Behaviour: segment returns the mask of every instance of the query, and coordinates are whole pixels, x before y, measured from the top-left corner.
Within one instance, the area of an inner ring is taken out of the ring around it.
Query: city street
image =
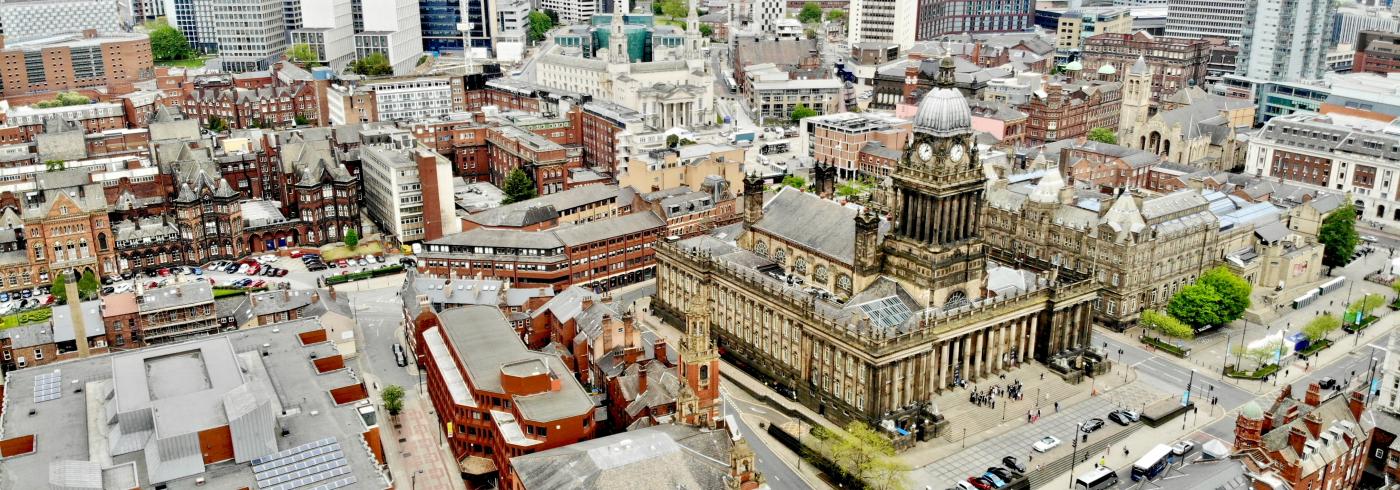
[[[739,433],[755,452],[757,467],[766,479],[769,487],[775,490],[791,489],[798,490],[810,488],[808,484],[800,478],[787,462],[781,459],[755,431],[761,430],[750,424],[748,419],[754,416],[762,417],[770,423],[775,423],[773,415],[786,419],[778,413],[764,409],[761,405],[741,398],[743,395],[731,395],[730,391],[722,385],[721,389],[723,401],[723,414],[726,419],[736,422]],[[788,457],[796,463],[796,455],[785,451]]]

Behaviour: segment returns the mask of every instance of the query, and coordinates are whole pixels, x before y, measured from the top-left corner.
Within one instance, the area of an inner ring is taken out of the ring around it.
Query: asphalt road
[[[398,366],[391,347],[395,343],[402,343],[402,339],[396,332],[403,316],[402,307],[401,290],[397,288],[381,288],[357,292],[350,292],[351,304],[358,327],[357,334],[361,336],[357,345],[360,350],[358,362],[362,371],[369,370],[381,384],[394,384],[404,387],[406,391],[412,391],[417,385],[419,380],[408,372],[407,368]],[[411,363],[413,353],[406,352]]]
[[[1193,379],[1192,397],[1214,396],[1219,399],[1219,406],[1227,410],[1238,407],[1256,396],[1247,385],[1242,387],[1222,381],[1220,373],[1197,370],[1193,378],[1192,370],[1164,357],[1168,355],[1150,352],[1132,343],[1125,343],[1118,340],[1101,334],[1096,331],[1093,338],[1096,346],[1102,346],[1107,342],[1111,360],[1134,367],[1130,376],[1137,376],[1137,381],[1163,392],[1180,394],[1185,391],[1188,381]],[[1198,398],[1204,407],[1208,399]]]
[[[749,426],[739,412],[746,411],[753,413],[759,413],[754,411],[764,409],[736,403],[737,398],[728,394],[727,390],[723,390],[723,415],[735,421],[740,434],[755,452],[757,468],[764,476],[769,487],[776,490],[805,490],[810,488],[795,472],[789,465],[778,457],[755,433],[759,429]]]

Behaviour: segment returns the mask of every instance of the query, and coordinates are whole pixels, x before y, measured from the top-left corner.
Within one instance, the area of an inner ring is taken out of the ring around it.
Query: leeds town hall
[[[1034,359],[1069,374],[1084,366],[1097,287],[1085,274],[1045,264],[1002,264],[990,259],[979,226],[986,180],[972,134],[970,104],[953,86],[951,60],[944,60],[937,85],[920,101],[914,121],[914,133],[893,174],[868,203],[844,204],[830,199],[834,171],[822,167],[815,171],[817,194],[787,188],[765,195],[764,183],[754,176],[744,182],[742,231],[699,236],[658,245],[657,295],[652,304],[662,317],[678,322],[697,300],[707,302],[714,337],[726,357],[796,392],[798,401],[834,420],[886,421],[926,437],[927,422],[938,417],[930,399],[960,382],[975,382]]]

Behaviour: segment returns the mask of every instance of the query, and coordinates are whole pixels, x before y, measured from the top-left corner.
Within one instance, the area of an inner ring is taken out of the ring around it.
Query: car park
[[[1196,444],[1191,441],[1179,441],[1171,446],[1172,452],[1174,455],[1183,456],[1190,453],[1195,448]]]
[[[995,487],[989,482],[979,477],[969,477],[966,481],[978,490],[993,490]]]
[[[1060,445],[1061,444],[1060,440],[1052,436],[1046,436],[1034,443],[1032,447],[1035,451],[1043,453],[1048,451]]]
[[[1122,426],[1128,426],[1132,422],[1128,415],[1127,415],[1121,410],[1116,410],[1108,414],[1107,418],[1112,421]]]
[[[1006,486],[1006,482],[1004,481],[998,476],[991,472],[986,472],[980,477],[985,481],[989,482],[994,488],[1001,488]]]
[[[1022,474],[1026,473],[1026,466],[1020,462],[1015,456],[1007,456],[1002,459],[1003,466],[1017,473]]]
[[[1004,482],[1009,483],[1017,478],[1018,475],[1010,470],[999,467],[989,467],[987,470],[988,473],[994,474]]]
[[[1081,429],[1085,434],[1091,433],[1100,429],[1104,426],[1104,420],[1100,418],[1091,418],[1084,423]]]

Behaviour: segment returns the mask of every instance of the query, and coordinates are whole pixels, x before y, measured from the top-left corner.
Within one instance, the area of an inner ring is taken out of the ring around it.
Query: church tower
[[[714,427],[719,417],[719,355],[710,336],[710,322],[711,308],[707,283],[701,283],[686,312],[686,329],[679,355],[679,375],[683,381],[682,392],[677,401],[678,416],[681,423],[699,427]]]
[[[1149,110],[1152,90],[1152,72],[1146,63],[1144,57],[1140,56],[1124,78],[1123,95],[1121,101],[1119,129],[1119,140],[1124,146],[1133,147],[1132,141],[1134,128],[1140,128],[1146,124]]]
[[[615,7],[610,19],[609,42],[609,62],[615,64],[629,64],[631,60],[628,51],[628,45],[624,17],[627,12],[628,0],[615,0]]]
[[[894,195],[894,226],[884,242],[884,272],[905,284],[925,307],[954,307],[980,297],[985,265],[985,254],[979,223],[986,179],[984,175],[971,125],[971,111],[967,100],[955,87],[954,63],[951,57],[945,57],[940,63],[935,87],[924,96],[915,114],[912,142],[900,159],[891,177]]]

